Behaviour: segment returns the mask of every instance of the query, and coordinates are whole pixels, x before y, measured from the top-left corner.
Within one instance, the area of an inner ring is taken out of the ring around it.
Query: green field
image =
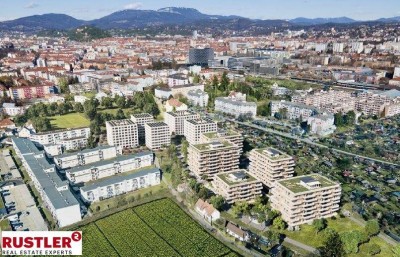
[[[83,256],[139,256],[143,257],[150,256],[178,256],[197,257],[240,256],[234,252],[207,232],[170,199],[163,199],[155,201],[126,210],[101,219],[80,228],[83,233]]]
[[[321,232],[317,234],[313,226],[305,224],[300,226],[302,230],[298,231],[285,231],[285,234],[289,237],[293,239],[313,247],[318,247],[322,246],[322,240],[323,236],[320,234],[324,232]],[[344,232],[348,232],[356,230],[362,231],[364,228],[355,222],[346,217],[342,218],[338,217],[336,220],[327,219],[328,223],[328,228],[336,230],[339,234]],[[370,240],[371,243],[375,243],[379,245],[381,249],[381,253],[374,256],[381,257],[391,256],[391,246],[380,238],[378,237],[372,237]],[[364,247],[360,247],[360,251],[356,254],[351,254],[347,255],[348,257],[365,256],[370,256],[365,252],[363,250]]]
[[[50,120],[51,124],[54,129],[60,129],[73,128],[86,127],[90,125],[90,121],[83,115],[85,114],[77,113],[71,113],[64,115],[51,117]]]

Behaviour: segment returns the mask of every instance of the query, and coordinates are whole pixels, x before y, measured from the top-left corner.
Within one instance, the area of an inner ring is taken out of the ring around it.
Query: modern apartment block
[[[163,122],[153,122],[149,123],[145,123],[145,137],[146,145],[149,149],[153,150],[157,150],[170,145],[171,143],[171,138],[169,128],[167,124]]]
[[[190,144],[198,144],[201,142],[200,139],[201,134],[211,132],[216,132],[217,130],[217,123],[209,119],[192,119],[190,120],[185,120],[184,123],[184,135],[189,143]]]
[[[271,116],[273,116],[277,113],[280,113],[280,109],[284,109],[286,113],[286,118],[289,119],[295,120],[296,119],[303,119],[300,121],[307,121],[307,119],[311,116],[315,115],[317,112],[317,108],[315,107],[299,103],[292,102],[288,102],[283,100],[281,101],[271,101]]]
[[[81,196],[84,201],[89,203],[96,202],[116,196],[129,192],[134,191],[153,186],[160,184],[161,180],[161,173],[159,169],[155,168],[148,168],[130,172],[99,180],[94,181],[88,183],[84,186],[80,188]]]
[[[200,139],[201,143],[208,143],[218,141],[219,139],[223,139],[228,141],[236,145],[240,148],[240,153],[242,153],[243,149],[243,140],[244,142],[243,136],[239,133],[233,130],[226,130],[220,129],[216,132],[210,132],[201,134],[201,135]]]
[[[139,146],[138,135],[138,125],[128,118],[123,120],[119,120],[107,121],[106,123],[107,137],[107,141],[109,145],[114,146],[120,146],[124,148],[133,148]]]
[[[318,174],[312,174],[303,176],[285,179],[276,181],[274,186],[271,190],[271,194],[270,199],[272,208],[281,212],[283,218],[291,228],[305,223],[310,223],[316,219],[326,218],[334,216],[339,209],[339,205],[341,194],[341,189],[340,184],[332,181]]]
[[[66,171],[66,176],[71,184],[75,184],[84,183],[127,172],[137,169],[150,166],[153,164],[153,152],[143,152],[138,154],[130,155],[120,155],[115,158],[101,161],[94,163],[81,166],[75,167]]]
[[[230,115],[235,116],[236,118],[240,116],[241,115],[250,115],[250,117],[255,118],[257,114],[257,104],[254,102],[246,102],[245,100],[241,100],[230,97],[217,97],[215,100],[215,111],[221,112]]]
[[[33,142],[27,139],[17,138],[12,138],[12,143],[17,155],[21,160],[23,165],[32,181],[35,187],[43,201],[43,206],[46,206],[56,221],[58,226],[61,227],[67,226],[80,221],[81,217],[80,206],[78,201],[70,191],[68,181],[63,181],[56,172],[55,166],[48,162],[43,151],[39,151]]]
[[[289,178],[293,176],[295,163],[293,157],[290,156],[276,149],[272,148],[266,148],[262,149],[253,149],[250,153],[249,159],[250,159],[249,173],[253,176],[259,180],[266,186],[270,188],[274,186],[275,181],[282,179]]]
[[[74,150],[85,147],[87,144],[87,140],[90,135],[90,128],[85,127],[87,128],[66,129],[39,133],[31,134],[30,137],[31,140],[43,146],[50,145],[60,145],[65,150]]]
[[[175,112],[166,112],[164,115],[164,122],[168,125],[170,132],[170,134],[180,135],[184,135],[184,121],[187,120],[199,119],[200,115],[197,113],[192,112],[188,111],[179,111]]]
[[[212,181],[212,185],[214,189],[216,194],[223,196],[229,204],[241,201],[247,202],[251,202],[257,197],[262,195],[262,183],[258,180],[252,176],[247,173],[243,170],[238,169],[227,172],[220,173],[214,176],[214,180]]]
[[[123,153],[121,147],[111,146],[101,146],[93,149],[86,149],[80,152],[68,153],[54,157],[54,162],[58,169],[65,169],[88,164],[93,163],[104,160],[114,158]]]
[[[201,178],[205,176],[207,180],[212,180],[215,174],[226,171],[230,171],[234,169],[237,169],[239,164],[240,150],[238,146],[226,140],[221,140],[210,142],[212,143],[189,145],[188,152],[188,162],[189,170],[193,172],[196,176]]]
[[[138,133],[139,143],[142,145],[146,144],[145,143],[145,129],[144,125],[147,123],[152,122],[154,122],[154,118],[151,114],[147,113],[142,113],[138,114],[135,114],[131,115],[131,120],[138,125]]]

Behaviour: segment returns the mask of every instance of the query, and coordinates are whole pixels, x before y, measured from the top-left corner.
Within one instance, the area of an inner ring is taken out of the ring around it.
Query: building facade
[[[341,194],[341,188],[339,184],[317,174],[309,175],[285,179],[276,181],[274,186],[271,190],[271,194],[270,199],[272,208],[278,210],[282,215],[282,217],[291,228],[302,224],[309,223],[316,219],[327,218],[334,216],[339,209],[339,205]]]
[[[124,148],[133,148],[139,146],[138,133],[138,124],[134,123],[131,119],[125,119],[123,120],[115,120],[106,122],[107,137],[107,143],[112,146],[120,146]]]
[[[168,125],[170,133],[171,134],[180,135],[184,135],[184,121],[186,120],[199,119],[200,115],[197,113],[192,112],[188,111],[179,111],[175,112],[166,112],[164,115],[164,122]]]
[[[274,186],[275,181],[286,178],[289,178],[293,176],[295,163],[293,157],[290,156],[276,149],[272,148],[267,148],[263,149],[253,149],[250,153],[249,159],[250,159],[249,173],[254,177],[262,182],[266,186],[270,188]]]
[[[145,129],[144,125],[147,123],[152,122],[154,122],[154,118],[151,114],[147,113],[142,113],[138,114],[132,114],[131,116],[131,120],[138,125],[138,137],[140,145],[145,144]]]
[[[86,147],[87,143],[87,139],[89,138],[90,134],[90,128],[78,128],[74,129],[69,129],[52,131],[39,133],[34,133],[30,135],[30,139],[35,142],[43,146],[48,145],[60,145],[66,150],[73,150],[82,148]]]
[[[227,203],[232,204],[236,202],[253,202],[255,198],[262,195],[262,183],[258,180],[250,175],[244,170],[232,170],[232,171],[220,173],[215,176],[213,182],[212,180],[212,185],[214,189],[216,194],[223,196]]]
[[[169,128],[167,124],[163,122],[153,122],[149,123],[145,123],[145,137],[146,145],[149,149],[153,150],[157,150],[170,145],[171,143],[171,138]]]
[[[201,134],[211,132],[217,132],[217,123],[216,123],[210,119],[190,119],[192,120],[186,119],[188,120],[184,120],[184,137],[185,135],[187,141],[191,144],[197,144],[201,142],[200,140]]]

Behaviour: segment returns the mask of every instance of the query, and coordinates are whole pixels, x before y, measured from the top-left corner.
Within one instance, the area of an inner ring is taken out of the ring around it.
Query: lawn
[[[52,127],[56,129],[76,128],[83,127],[87,127],[90,125],[90,121],[83,115],[85,114],[77,113],[71,113],[64,115],[51,117],[50,120]]]
[[[128,209],[103,218],[79,228],[83,233],[83,256],[100,256],[106,254],[110,256],[191,256],[196,257],[217,256],[240,256],[233,251],[207,232],[189,216],[176,204],[171,200],[165,198]]]
[[[314,247],[318,247],[322,245],[322,236],[317,234],[316,234],[314,227],[306,224],[301,226],[301,231],[285,231],[284,233],[289,237],[293,239]],[[339,233],[347,232],[357,230],[362,231],[363,227],[351,220],[347,218],[342,218],[338,217],[336,220],[328,219],[328,228],[334,229]],[[391,250],[391,246],[378,237],[372,237],[370,242],[378,244],[381,248],[382,252],[376,257],[383,257],[390,256]],[[360,251],[356,254],[348,255],[348,257],[364,256],[368,256],[368,253],[363,253],[363,249],[364,248],[360,247]]]
[[[1,221],[0,224],[0,230],[3,231],[10,231],[12,230],[10,224],[9,220],[7,219],[5,219]]]

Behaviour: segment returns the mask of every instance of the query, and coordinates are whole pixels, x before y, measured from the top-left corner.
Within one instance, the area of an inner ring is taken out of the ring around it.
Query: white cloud
[[[129,4],[128,4],[124,6],[124,9],[129,10],[135,10],[139,9],[144,5],[140,2],[134,2]]]
[[[27,9],[32,9],[37,7],[40,5],[34,2],[31,2],[29,3],[23,7]]]

